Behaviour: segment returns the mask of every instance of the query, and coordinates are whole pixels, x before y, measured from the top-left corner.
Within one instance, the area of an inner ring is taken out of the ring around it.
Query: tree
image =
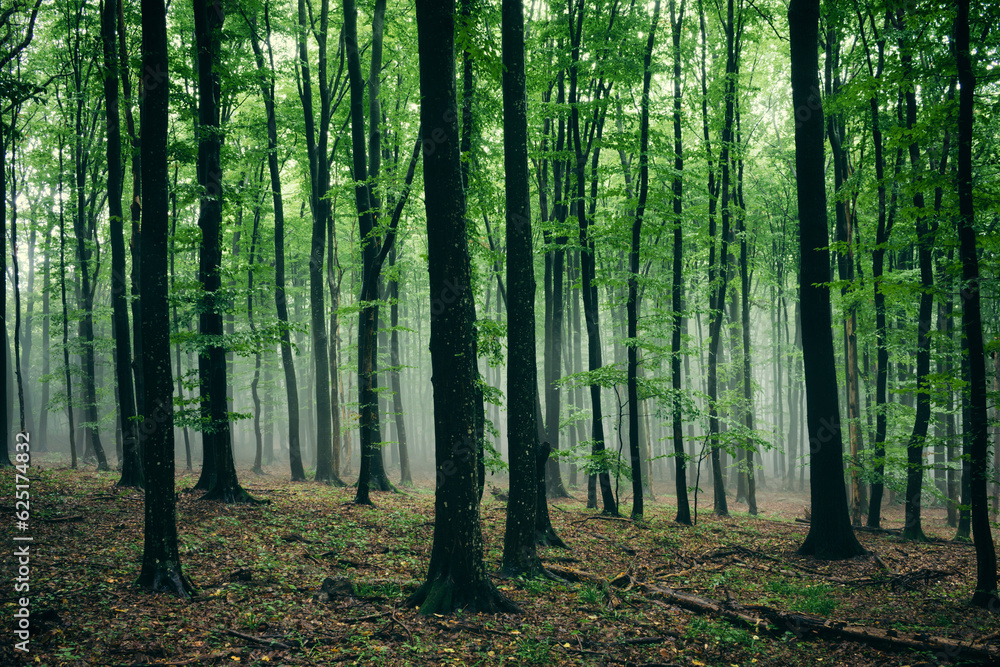
[[[810,447],[810,471],[811,521],[808,536],[799,549],[800,554],[829,559],[845,559],[865,553],[851,527],[844,482],[843,453],[833,341],[829,290],[826,285],[830,280],[824,165],[824,128],[822,103],[819,96],[818,51],[819,0],[792,0],[789,7],[792,98],[795,122],[795,163],[800,230],[800,284],[808,430]]]
[[[536,289],[533,266],[530,197],[527,164],[527,105],[525,78],[523,6],[521,0],[504,0],[502,4],[503,96],[507,266],[507,335],[508,359],[507,388],[508,410],[508,451],[510,459],[510,495],[507,503],[503,558],[500,571],[503,576],[535,576],[544,572],[536,551],[535,529],[536,519],[536,478],[546,473],[536,468],[536,453],[539,447],[536,416],[537,368],[536,356],[534,299]]]
[[[569,101],[571,107],[569,126],[574,150],[576,185],[576,207],[579,229],[579,242],[581,249],[581,275],[584,311],[588,341],[588,370],[594,372],[603,366],[599,322],[599,306],[596,280],[596,244],[590,231],[591,217],[587,215],[586,178],[587,157],[590,151],[593,133],[584,145],[584,132],[581,128],[579,105],[576,96],[581,39],[583,30],[585,3],[581,0],[575,10],[571,4],[569,27],[571,42],[570,92]],[[607,458],[604,439],[603,413],[601,405],[601,385],[593,380],[590,384],[592,420],[591,438],[593,456],[601,467],[598,477],[604,514],[618,516],[617,501],[612,490],[606,462]],[[595,149],[593,175],[596,200],[596,165],[599,155]],[[596,136],[600,139],[599,125]]]
[[[96,123],[91,123],[85,110],[87,101],[87,76],[83,41],[86,34],[84,26],[84,8],[82,2],[75,10],[71,49],[72,73],[72,94],[75,101],[73,114],[74,130],[74,141],[71,148],[74,165],[74,207],[73,224],[76,241],[76,255],[79,266],[79,289],[80,305],[83,315],[79,322],[79,335],[82,345],[84,410],[87,419],[83,424],[87,435],[84,458],[96,456],[99,470],[106,470],[108,466],[100,436],[95,372],[96,364],[94,321],[94,304],[101,256],[94,252],[91,241],[97,239],[96,216],[90,214],[86,186],[92,158],[90,146],[94,139]]]
[[[421,98],[420,115],[427,140],[423,146],[431,317],[430,343],[434,409],[436,481],[434,537],[426,581],[407,601],[407,605],[418,607],[422,614],[449,613],[459,609],[488,612],[512,612],[518,609],[497,590],[488,577],[483,560],[483,548],[477,488],[475,427],[477,419],[475,389],[476,366],[471,273],[465,216],[465,199],[462,187],[455,80],[454,23],[454,0],[419,0],[416,4]]]
[[[638,396],[638,342],[637,325],[639,309],[638,281],[641,232],[648,194],[649,168],[649,99],[652,74],[652,57],[660,11],[660,1],[655,0],[652,23],[648,36],[644,58],[644,71],[641,103],[640,139],[639,197],[632,226],[629,262],[627,315],[629,340],[627,370],[627,386],[629,410],[629,443],[632,475],[633,499],[632,519],[642,519],[643,513],[642,458],[640,454],[639,437],[639,420],[640,406]]]
[[[288,416],[288,447],[292,481],[305,481],[305,475],[302,462],[300,443],[298,389],[288,325],[287,298],[285,279],[285,227],[282,189],[278,159],[277,124],[275,114],[275,93],[273,52],[271,46],[271,28],[269,2],[264,2],[265,42],[267,49],[268,60],[266,64],[254,20],[247,18],[251,34],[251,42],[260,79],[260,88],[267,118],[267,157],[272,196],[274,222],[275,270],[275,306],[280,329],[280,350],[285,381]]]
[[[330,201],[327,195],[330,179],[330,159],[328,155],[328,143],[331,114],[332,94],[327,76],[327,43],[329,23],[329,0],[322,0],[318,30],[313,29],[311,19],[311,3],[307,14],[307,0],[298,0],[299,37],[298,45],[301,73],[300,96],[305,124],[309,170],[309,201],[312,214],[312,231],[309,260],[310,329],[312,337],[315,372],[316,421],[316,479],[338,486],[345,486],[339,475],[339,448],[334,452],[333,444],[329,357],[325,317],[323,266],[325,237],[330,210]],[[311,79],[306,38],[311,31],[317,38],[318,56],[317,71],[320,101],[319,130],[318,140],[314,114]]]
[[[718,411],[719,390],[718,385],[718,360],[729,270],[728,264],[730,228],[729,198],[730,146],[732,134],[735,63],[735,38],[733,26],[733,0],[728,0],[728,20],[726,30],[727,52],[725,90],[725,115],[719,162],[723,177],[721,183],[716,185],[709,136],[707,77],[705,73],[705,49],[706,35],[704,7],[699,3],[702,38],[702,103],[703,131],[708,158],[709,232],[712,242],[709,252],[709,305],[710,311],[707,389],[709,431],[708,435],[712,467],[714,500],[714,512],[720,516],[728,516],[728,511],[720,447],[720,423]],[[720,188],[722,195],[722,236],[716,241],[715,205]],[[715,251],[718,243],[718,257]]]
[[[207,426],[210,436],[206,441],[204,466],[213,463],[209,475],[203,474],[198,486],[207,490],[202,499],[219,500],[228,503],[254,501],[238,482],[233,456],[227,398],[227,373],[222,314],[224,294],[221,288],[221,233],[223,192],[223,173],[221,159],[222,142],[219,107],[221,85],[216,65],[225,13],[221,3],[214,1],[210,8],[207,0],[193,0],[194,11],[199,93],[198,179],[201,189],[198,224],[202,232],[199,273],[204,292],[199,321],[199,332],[204,337],[199,362],[202,402],[207,405]],[[143,336],[145,359],[154,358],[150,349]],[[143,311],[143,327],[147,316]]]
[[[358,216],[362,261],[362,291],[359,297],[360,309],[358,335],[358,394],[360,417],[361,466],[355,503],[370,504],[369,487],[373,481],[377,489],[384,491],[394,489],[385,474],[380,439],[378,396],[375,390],[377,367],[376,343],[381,262],[376,267],[376,256],[380,253],[376,231],[376,214],[378,203],[369,181],[378,177],[381,155],[379,80],[381,67],[384,17],[386,8],[386,0],[376,0],[373,22],[372,57],[368,84],[369,102],[369,146],[366,152],[363,103],[364,90],[357,39],[357,13],[353,0],[346,0],[344,4],[345,34],[351,109],[353,170],[356,212]]]
[[[142,0],[143,71],[150,74],[144,86],[143,119],[141,126],[144,240],[141,258],[141,296],[145,305],[142,327],[147,351],[155,363],[146,363],[144,388],[146,412],[141,427],[144,449],[145,507],[143,564],[136,584],[159,592],[168,592],[187,598],[194,589],[182,573],[177,540],[174,485],[173,392],[170,356],[167,263],[168,243],[168,182],[167,159],[168,105],[168,47],[166,29],[166,8],[162,0]]]
[[[119,414],[123,436],[123,448],[122,475],[117,485],[143,487],[143,480],[141,462],[139,455],[136,427],[136,412],[133,388],[130,348],[129,322],[125,273],[125,252],[123,228],[124,222],[122,204],[122,166],[116,43],[117,5],[116,0],[104,0],[101,17],[101,25],[105,73],[104,84],[107,130],[108,194],[112,254],[112,286],[113,332],[115,343],[114,363],[118,394]]]
[[[923,192],[918,183],[914,188],[912,200],[915,213],[921,289],[917,328],[916,371],[918,387],[913,428],[907,444],[907,454],[904,538],[921,541],[927,540],[922,531],[920,514],[924,463],[923,459],[924,447],[931,411],[929,391],[924,391],[930,372],[930,348],[933,302],[933,267],[932,252],[937,223],[930,224],[925,209]],[[914,181],[920,177],[920,148],[914,133],[917,111],[916,93],[912,84],[905,87],[905,113],[909,158]],[[913,45],[902,36],[905,31],[905,10],[901,7],[896,10],[896,28],[900,31],[899,46],[904,78],[913,80],[912,51]]]
[[[962,326],[965,334],[963,349],[968,361],[970,406],[964,426],[971,443],[970,477],[973,533],[977,559],[977,580],[971,603],[995,611],[1000,603],[997,594],[997,560],[988,516],[987,497],[988,457],[988,427],[986,397],[985,358],[983,339],[979,267],[974,226],[974,212],[972,159],[975,77],[973,70],[969,28],[970,0],[959,0],[955,36],[959,83],[958,160],[959,233],[964,285]]]
[[[685,4],[685,0],[681,0],[680,7],[677,11],[675,0],[670,1],[673,66],[673,96],[674,174],[672,184],[673,230],[672,279],[671,293],[673,314],[671,334],[671,379],[673,394],[671,405],[672,436],[674,448],[677,509],[676,522],[689,526],[691,522],[687,491],[687,460],[684,449],[682,425],[681,370],[681,332],[683,324],[682,302],[683,296],[683,238],[682,221],[683,167],[681,101],[681,56],[680,43]]]

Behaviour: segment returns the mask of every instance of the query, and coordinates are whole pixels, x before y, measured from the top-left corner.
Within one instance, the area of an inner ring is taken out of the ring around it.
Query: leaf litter
[[[610,519],[585,508],[585,492],[550,502],[552,524],[571,549],[540,548],[540,554],[553,579],[493,580],[525,612],[520,615],[461,614],[425,617],[402,605],[425,575],[433,531],[433,495],[428,485],[395,494],[373,492],[375,508],[352,505],[353,489],[286,481],[284,470],[274,467],[264,477],[240,470],[243,486],[267,505],[229,505],[199,500],[191,473],[177,475],[177,521],[183,570],[199,590],[191,601],[151,593],[134,587],[142,554],[143,492],[115,487],[116,473],[32,467],[31,654],[13,651],[13,639],[0,646],[0,664],[50,666],[231,665],[582,665],[598,667],[848,665],[852,667],[1000,663],[1000,617],[968,606],[976,568],[972,545],[950,542],[943,509],[924,508],[925,531],[936,540],[925,543],[904,542],[894,533],[858,532],[859,539],[874,556],[839,562],[820,561],[795,554],[809,527],[802,522],[804,496],[786,491],[760,491],[758,518],[739,512],[721,519],[702,509],[695,528],[675,525],[666,483],[646,509],[646,520]],[[487,493],[481,508],[488,571],[497,572],[501,557],[505,511],[502,493]],[[903,508],[889,505],[884,525],[899,525]],[[4,571],[14,570],[10,549],[2,555]],[[8,589],[4,607],[13,610],[14,594]],[[12,491],[5,476],[0,489],[7,498]]]

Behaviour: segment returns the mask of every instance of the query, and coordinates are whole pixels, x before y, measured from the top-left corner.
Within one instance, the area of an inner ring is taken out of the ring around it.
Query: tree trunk
[[[792,0],[789,11],[793,106],[797,122],[795,130],[797,195],[800,224],[800,288],[810,460],[811,523],[808,535],[799,550],[800,554],[830,559],[850,558],[864,553],[851,528],[843,476],[843,451],[835,369],[829,292],[826,286],[830,279],[824,170],[824,124],[818,77],[819,0]]]
[[[194,0],[194,11],[197,52],[199,100],[198,180],[203,192],[200,203],[198,224],[202,232],[199,272],[204,291],[202,312],[199,317],[200,333],[213,341],[200,354],[199,367],[202,372],[201,397],[208,405],[208,427],[211,431],[210,448],[206,447],[206,466],[209,456],[214,462],[214,476],[208,480],[208,489],[202,498],[206,500],[220,500],[227,503],[253,501],[240,485],[234,465],[230,424],[228,413],[226,351],[218,342],[223,335],[221,280],[221,234],[223,190],[219,104],[221,86],[215,64],[218,58],[222,27],[226,15],[221,5],[208,6],[207,0]],[[144,337],[147,357],[156,359]],[[144,312],[143,327],[148,318]]]
[[[417,16],[422,125],[428,138],[439,137],[424,145],[424,175],[428,241],[428,262],[432,314],[430,344],[432,364],[436,474],[434,538],[426,582],[406,601],[407,606],[417,606],[423,615],[457,611],[510,612],[518,609],[493,586],[486,571],[477,495],[476,446],[472,438],[477,423],[475,387],[476,368],[473,296],[465,214],[465,200],[461,180],[454,65],[454,0],[418,0]]]
[[[507,342],[508,354],[507,391],[509,426],[508,431],[508,452],[510,463],[510,486],[501,573],[505,577],[538,575],[545,572],[536,552],[537,477],[545,474],[544,468],[538,469],[538,425],[536,421],[537,369],[535,338],[535,286],[532,253],[532,230],[527,159],[527,105],[525,77],[523,8],[520,0],[503,0],[502,5],[502,47],[504,68],[502,86],[504,129],[504,156],[506,205],[507,283]]]
[[[329,0],[322,0],[318,29],[314,29],[311,19],[311,10],[307,13],[305,0],[298,0],[298,18],[300,29],[298,49],[301,72],[300,95],[307,139],[310,181],[309,201],[312,218],[312,230],[309,261],[310,328],[314,366],[313,386],[315,390],[316,458],[316,480],[330,483],[335,486],[345,486],[333,466],[332,450],[333,444],[328,340],[326,331],[325,290],[323,270],[325,241],[330,210],[329,189],[330,173],[328,142],[331,108],[331,92],[328,85],[327,62],[327,46],[329,19]],[[320,101],[318,137],[312,95],[312,83],[307,48],[307,37],[311,33],[316,35],[318,56],[317,76]]]
[[[60,142],[59,149],[59,213],[60,235],[59,249],[60,291],[62,311],[62,332],[63,364],[68,424],[68,434],[71,458],[71,469],[77,469],[77,454],[78,450],[73,405],[73,391],[68,339],[69,324],[68,307],[66,284],[67,280],[66,247],[66,225],[63,192],[63,175],[64,171],[63,156],[64,145]],[[11,395],[8,394],[6,403],[10,403]],[[12,416],[8,412],[8,420]],[[8,428],[8,438],[10,429]]]
[[[671,336],[671,385],[674,393],[671,416],[674,454],[677,511],[676,522],[685,525],[691,525],[690,509],[687,494],[687,457],[684,450],[683,431],[683,416],[681,394],[681,333],[684,326],[683,307],[683,236],[682,223],[683,203],[682,199],[683,183],[682,121],[681,60],[680,46],[685,0],[681,0],[679,11],[675,8],[675,0],[670,1],[674,85],[673,90],[674,174],[672,183],[673,213],[672,300],[673,318]]]
[[[113,313],[112,328],[115,345],[114,365],[116,378],[123,451],[122,470],[118,486],[142,487],[144,482],[138,448],[136,416],[130,350],[129,322],[125,272],[125,251],[123,230],[121,141],[119,112],[116,44],[117,4],[107,0],[102,8],[101,25],[105,73],[104,84],[107,130],[108,194],[112,258],[112,301]]]
[[[979,272],[975,233],[972,170],[973,110],[975,81],[969,35],[969,0],[959,0],[955,28],[960,90],[958,131],[959,141],[957,166],[960,221],[960,248],[965,286],[963,290],[963,350],[968,359],[969,404],[968,421],[964,422],[967,437],[971,442],[970,478],[971,514],[977,562],[977,578],[972,603],[977,606],[995,610],[1000,602],[997,595],[997,562],[988,514],[987,497],[988,462],[988,431],[984,348],[982,327]]]
[[[394,488],[385,475],[380,444],[378,398],[375,388],[377,368],[377,335],[379,286],[381,263],[376,270],[376,257],[379,253],[378,238],[373,235],[378,225],[374,214],[380,205],[368,180],[378,178],[381,153],[379,123],[381,118],[379,98],[379,72],[381,68],[383,25],[386,4],[384,0],[376,0],[373,24],[372,59],[368,81],[369,103],[369,130],[367,156],[364,119],[364,87],[357,44],[357,12],[353,0],[345,0],[344,5],[344,31],[350,92],[353,170],[356,211],[358,217],[362,264],[358,341],[358,396],[360,417],[359,430],[361,449],[361,463],[355,503],[370,504],[369,488],[373,483],[378,490],[390,490]]]
[[[167,162],[168,106],[168,51],[165,4],[148,0],[142,4],[143,71],[156,73],[155,79],[145,88],[141,144],[144,193],[142,224],[145,236],[140,259],[141,297],[145,305],[142,323],[146,350],[158,363],[145,364],[144,403],[147,408],[141,428],[145,489],[144,550],[138,585],[159,592],[169,592],[187,598],[193,589],[181,571],[175,516],[172,381],[170,358],[167,263],[168,245],[168,185]]]
[[[413,482],[410,468],[409,453],[405,423],[405,413],[402,401],[400,374],[401,365],[399,341],[399,268],[395,266],[397,254],[395,246],[390,255],[390,265],[397,269],[389,279],[390,319],[390,365],[394,368],[390,373],[391,389],[393,393],[393,409],[395,414],[396,436],[401,477],[400,484],[406,486],[412,486]]]
[[[79,265],[80,308],[84,311],[79,324],[79,336],[82,347],[84,407],[86,416],[85,428],[86,432],[85,453],[96,456],[99,470],[107,470],[108,466],[100,439],[95,376],[94,324],[93,320],[95,280],[100,264],[87,244],[94,232],[88,220],[85,189],[90,161],[84,115],[85,100],[86,96],[81,69],[84,61],[79,52],[83,32],[80,23],[83,7],[77,9],[76,22],[77,33],[74,46],[73,82],[76,107],[74,118],[75,126],[75,141],[73,148],[75,183],[75,199],[74,228],[77,246],[76,254]]]
[[[660,11],[660,0],[654,3],[652,23],[647,39],[644,61],[643,91],[640,106],[640,137],[639,196],[631,232],[631,243],[629,258],[627,313],[627,334],[630,342],[627,353],[627,384],[629,415],[629,446],[632,477],[633,505],[631,516],[633,520],[641,520],[643,516],[642,460],[639,443],[639,429],[640,407],[638,395],[638,341],[637,324],[639,313],[638,281],[642,223],[648,194],[649,102],[649,93],[652,75],[651,64],[656,32]]]
[[[570,126],[575,152],[575,163],[578,205],[577,210],[581,251],[581,279],[588,344],[588,371],[595,371],[603,366],[599,323],[598,287],[595,281],[596,265],[596,251],[594,239],[590,236],[588,217],[586,213],[586,152],[581,135],[579,107],[576,103],[576,80],[578,76],[576,64],[580,62],[580,40],[583,29],[585,3],[580,3],[575,21],[571,13],[570,30],[572,41],[571,57],[574,64],[570,69],[571,109]],[[601,467],[598,477],[604,514],[618,516],[617,501],[612,489],[608,470],[601,402],[601,387],[597,382],[590,384],[592,420],[591,438],[593,455]],[[596,188],[596,173],[592,185]]]
[[[305,481],[305,475],[302,462],[300,442],[298,390],[288,326],[287,299],[285,288],[284,227],[283,201],[277,151],[277,134],[275,112],[275,94],[273,53],[270,42],[271,32],[269,3],[264,2],[265,40],[270,68],[265,63],[261,47],[256,37],[256,30],[250,30],[251,40],[260,79],[260,87],[267,117],[268,152],[267,157],[272,196],[274,219],[275,267],[275,307],[280,329],[280,348],[285,381],[288,425],[288,447],[292,481]]]
[[[916,210],[916,228],[921,289],[917,325],[916,374],[918,390],[926,387],[930,371],[930,348],[933,300],[933,264],[932,255],[936,225],[929,226],[922,191],[918,188],[913,195],[913,205]],[[916,394],[916,410],[913,429],[907,444],[907,460],[904,539],[926,541],[921,525],[921,501],[924,472],[924,445],[931,413],[929,392],[920,390]],[[916,95],[911,85],[905,93],[906,107],[906,126],[910,142],[908,146],[910,164],[914,179],[918,179],[921,173],[919,145],[913,134],[916,123]],[[911,47],[901,36],[899,46],[905,79],[913,80]],[[899,26],[903,27],[903,10],[899,9],[897,14]]]

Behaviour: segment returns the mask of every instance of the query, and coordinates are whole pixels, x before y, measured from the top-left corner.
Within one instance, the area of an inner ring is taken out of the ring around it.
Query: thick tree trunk
[[[792,0],[788,13],[789,17],[793,106],[797,122],[795,131],[797,195],[800,224],[800,296],[802,307],[803,346],[810,455],[811,524],[809,532],[798,553],[829,559],[851,558],[864,552],[851,527],[843,478],[843,450],[833,345],[829,290],[826,285],[830,280],[824,166],[824,124],[818,77],[819,0]]]
[[[168,108],[168,51],[165,4],[158,0],[145,0],[142,5],[143,61],[144,71],[157,73],[156,79],[145,89],[142,131],[142,180],[145,192],[142,220],[145,238],[143,243],[140,266],[142,290],[141,297],[145,305],[142,323],[146,350],[157,363],[145,364],[144,404],[149,410],[144,416],[141,431],[144,446],[145,510],[143,559],[137,585],[159,592],[170,592],[185,598],[191,594],[193,588],[181,572],[175,516],[172,380],[170,362],[167,262],[168,246],[168,191],[167,158]]]
[[[241,487],[237,477],[233,456],[230,423],[228,413],[226,351],[218,342],[223,336],[223,322],[221,298],[221,234],[223,190],[219,104],[221,86],[215,66],[218,58],[222,27],[225,15],[221,5],[208,6],[207,0],[193,0],[198,61],[199,108],[198,179],[203,192],[200,203],[198,224],[202,232],[199,272],[204,291],[203,309],[199,317],[200,333],[213,341],[202,351],[199,366],[202,373],[201,397],[208,405],[208,426],[212,434],[203,465],[207,465],[209,457],[214,461],[214,476],[206,480],[209,484],[203,499],[227,502],[244,502],[253,500]],[[147,358],[155,358],[149,349],[149,342],[144,338]]]
[[[417,14],[422,126],[427,128],[426,136],[441,138],[424,146],[424,174],[428,240],[428,259],[432,317],[430,344],[432,365],[436,474],[434,538],[426,582],[405,602],[409,606],[417,606],[422,614],[449,613],[459,609],[488,612],[512,612],[518,609],[494,587],[486,572],[477,493],[476,444],[472,437],[477,423],[475,390],[476,364],[472,280],[465,216],[465,202],[461,177],[455,82],[454,31],[454,0],[418,0]]]
[[[527,104],[525,76],[523,7],[519,0],[502,0],[502,15],[504,152],[506,207],[507,283],[507,394],[509,423],[508,432],[508,451],[510,463],[510,486],[501,570],[503,576],[534,576],[545,572],[536,552],[537,477],[545,475],[544,469],[538,469],[536,455],[539,448],[536,406],[537,392],[537,366],[535,342],[535,285],[532,255],[532,230],[527,159]]]

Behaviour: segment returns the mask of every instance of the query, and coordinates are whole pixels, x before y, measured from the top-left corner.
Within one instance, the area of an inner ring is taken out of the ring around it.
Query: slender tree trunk
[[[674,86],[673,92],[674,174],[672,183],[673,221],[672,285],[671,290],[673,317],[671,336],[671,384],[674,394],[671,406],[671,419],[674,456],[677,511],[675,522],[685,525],[691,525],[690,509],[687,494],[687,457],[684,450],[683,427],[681,357],[681,334],[684,327],[683,302],[683,235],[682,224],[683,202],[682,198],[683,186],[682,118],[681,61],[680,46],[685,0],[681,0],[679,11],[675,8],[676,0],[671,0],[670,5]]]
[[[918,389],[925,387],[930,373],[930,332],[932,324],[933,292],[933,264],[932,255],[936,225],[930,226],[924,204],[924,198],[918,184],[913,196],[913,204],[916,211],[916,226],[921,289],[917,328],[916,373]],[[916,398],[916,410],[913,429],[907,444],[907,481],[903,535],[904,539],[926,541],[921,524],[921,501],[924,472],[924,445],[931,413],[929,391],[918,391]],[[919,145],[913,134],[916,124],[916,94],[911,86],[905,93],[906,107],[906,126],[910,140],[908,148],[910,163],[914,180],[921,178],[921,169]],[[913,81],[911,46],[900,37],[900,56],[903,66],[905,79]],[[903,27],[903,9],[897,13],[899,26]]]
[[[142,465],[139,454],[130,351],[129,323],[125,271],[125,252],[123,228],[122,189],[122,166],[116,46],[117,5],[109,0],[105,0],[101,21],[105,74],[104,87],[107,125],[108,198],[112,255],[112,301],[113,313],[112,328],[115,345],[114,361],[123,445],[122,473],[118,486],[143,487]]]
[[[988,454],[988,431],[984,348],[981,313],[980,280],[975,238],[972,169],[972,149],[974,114],[974,90],[976,82],[972,62],[969,32],[969,0],[959,0],[955,28],[960,90],[958,132],[958,188],[960,221],[960,248],[965,286],[963,290],[963,350],[968,360],[969,403],[968,420],[963,423],[970,443],[970,475],[971,515],[977,562],[977,578],[972,603],[977,606],[995,610],[1000,602],[997,595],[997,563],[987,506]]]
[[[344,486],[333,466],[332,448],[333,444],[329,357],[324,296],[325,290],[323,271],[324,247],[331,207],[328,196],[330,173],[328,150],[329,125],[332,111],[327,69],[327,50],[329,23],[329,0],[322,0],[318,28],[313,30],[311,6],[308,13],[306,0],[298,0],[298,18],[300,29],[298,48],[301,72],[300,93],[306,132],[310,180],[310,208],[312,216],[312,230],[309,261],[309,282],[310,328],[314,366],[313,385],[315,392],[315,410],[316,480],[330,483],[336,486]],[[319,113],[318,136],[313,104],[311,75],[307,49],[307,37],[311,33],[316,35],[318,56],[317,77],[319,92]],[[356,177],[363,179],[363,174]]]
[[[390,318],[390,363],[393,369],[390,373],[391,389],[393,393],[393,408],[395,415],[396,435],[401,478],[400,483],[405,486],[412,486],[413,482],[411,473],[405,423],[405,413],[402,400],[400,371],[401,367],[399,335],[399,267],[395,266],[398,250],[394,247],[390,255],[390,263],[395,269],[389,280]]]
[[[98,470],[107,470],[108,466],[100,438],[95,377],[95,342],[93,321],[95,280],[99,263],[88,246],[92,231],[88,221],[85,191],[90,159],[86,146],[86,122],[84,118],[85,94],[82,76],[83,59],[74,58],[73,79],[76,108],[74,116],[75,128],[75,140],[73,147],[75,182],[75,197],[74,228],[77,246],[76,253],[79,268],[80,306],[84,312],[79,324],[79,335],[82,348],[84,406],[87,420],[84,424],[86,435],[85,450],[88,456],[91,451],[97,457]],[[76,17],[77,32],[74,43],[75,55],[79,55],[80,43],[83,34],[80,28],[81,14],[83,10],[81,4]]]
[[[594,371],[602,367],[601,341],[599,323],[598,287],[595,281],[596,263],[596,252],[594,240],[590,233],[588,217],[586,213],[586,153],[583,145],[579,110],[574,93],[570,98],[571,108],[570,126],[575,152],[575,164],[577,187],[577,212],[581,253],[581,279],[588,344],[589,370]],[[601,401],[601,386],[594,382],[590,385],[592,413],[592,452],[602,467],[598,475],[604,514],[618,516],[617,501],[612,490],[609,473],[605,463],[606,453]],[[574,64],[580,62],[580,41],[583,28],[585,3],[580,2],[575,22],[571,13],[570,30],[572,41],[571,57]],[[576,91],[577,70],[575,65],[570,68],[571,90]]]
[[[629,413],[629,442],[632,476],[633,506],[631,516],[633,520],[642,519],[643,513],[642,457],[640,452],[639,431],[640,405],[638,395],[638,340],[637,325],[640,307],[638,292],[639,257],[641,241],[641,231],[648,193],[649,97],[652,75],[651,66],[655,37],[660,11],[660,0],[654,3],[652,23],[647,39],[644,61],[643,89],[640,116],[640,139],[639,196],[632,227],[628,281],[627,320],[629,344],[627,354],[627,385]]]
[[[67,292],[66,287],[67,275],[66,252],[66,224],[64,208],[63,187],[63,176],[64,172],[63,155],[64,146],[60,142],[59,151],[59,209],[60,231],[59,257],[60,277],[60,288],[62,311],[62,342],[67,414],[68,420],[68,434],[71,458],[71,469],[77,469],[77,445],[73,406],[73,391],[68,338],[69,324]],[[8,404],[11,398],[8,394],[7,400]]]
[[[288,325],[287,298],[285,284],[284,218],[282,190],[277,152],[278,148],[275,112],[275,86],[273,77],[274,65],[270,41],[271,33],[269,3],[265,2],[264,8],[265,28],[265,42],[270,68],[265,63],[262,49],[256,37],[256,30],[251,30],[251,41],[260,78],[260,87],[267,117],[268,152],[267,157],[272,196],[274,219],[275,267],[275,307],[280,329],[280,348],[285,381],[287,410],[289,459],[292,481],[305,481],[305,475],[302,462],[300,440],[298,389]]]
[[[369,487],[373,482],[378,490],[389,490],[393,487],[384,474],[379,432],[378,397],[375,388],[377,365],[376,343],[378,314],[378,292],[379,276],[375,269],[375,258],[379,251],[378,240],[374,235],[377,221],[373,212],[379,207],[368,179],[378,177],[381,153],[379,125],[380,119],[378,73],[381,67],[383,24],[386,4],[384,0],[376,0],[373,22],[372,60],[369,78],[369,145],[366,153],[364,91],[357,40],[357,12],[353,0],[346,0],[343,5],[345,18],[344,29],[350,90],[353,172],[355,183],[355,200],[361,245],[362,267],[358,340],[358,394],[360,418],[361,465],[355,503],[370,504]]]

